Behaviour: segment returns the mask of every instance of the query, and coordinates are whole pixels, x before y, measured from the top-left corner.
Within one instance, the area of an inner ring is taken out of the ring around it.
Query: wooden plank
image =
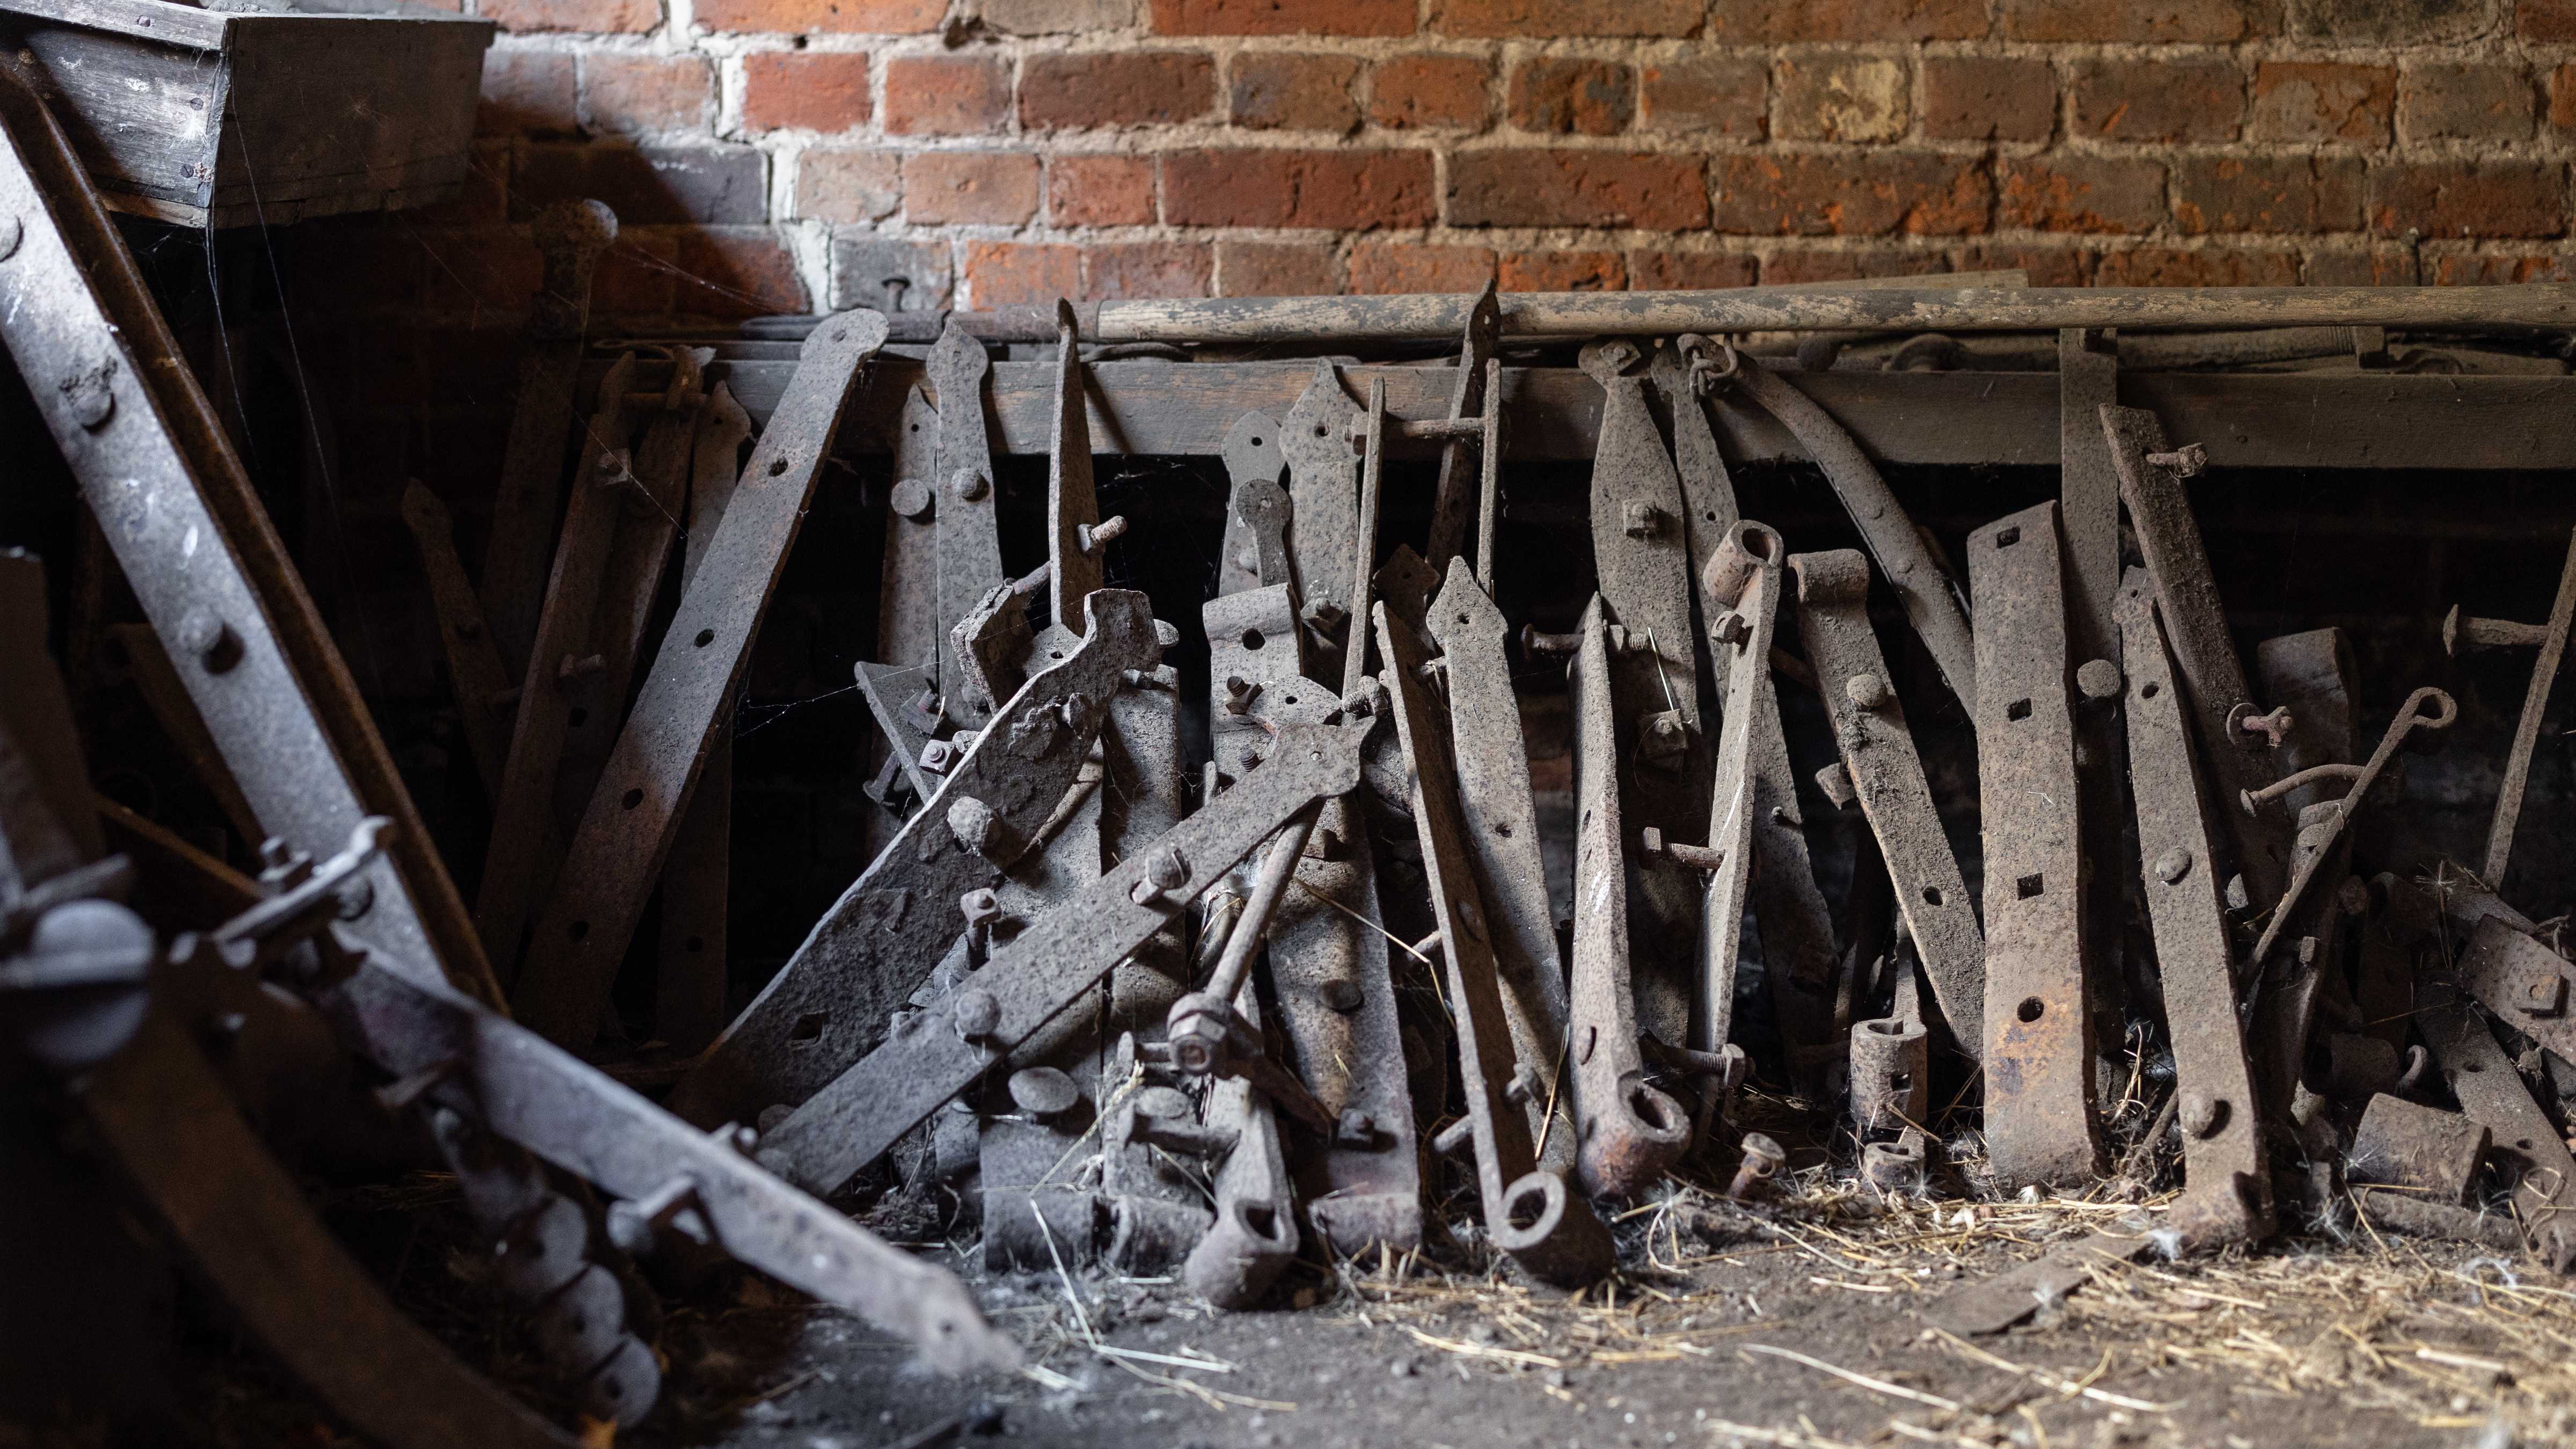
[[[2174,438],[2203,444],[2216,468],[2576,469],[2576,377],[2463,377],[2363,374],[2214,375],[2122,373],[2119,400],[2167,418]],[[1850,429],[1872,458],[1890,465],[1991,464],[2055,468],[2060,462],[2060,380],[2055,373],[1830,373],[1797,375],[1800,386]],[[1248,410],[1284,416],[1312,376],[1312,362],[1179,364],[1132,359],[1092,365],[1089,424],[1096,451],[1141,456],[1218,456],[1227,430]],[[1590,459],[1600,411],[1600,389],[1573,368],[1506,368],[1503,387],[1512,461]],[[1052,437],[1053,368],[1048,363],[994,363],[989,386],[995,452],[1044,457]],[[920,366],[887,357],[872,372],[843,440],[844,452],[886,454],[905,390],[921,383]],[[1722,392],[1711,408],[1727,458],[1741,465],[1804,457],[1788,434],[1758,408]],[[1389,415],[1401,419],[1445,418],[1452,384],[1449,368],[1346,368],[1345,385],[1362,395],[1374,377],[1386,378]],[[774,408],[792,364],[731,359],[724,348],[708,377],[727,380],[757,420]],[[1437,444],[1389,440],[1396,457],[1435,458]],[[605,371],[602,358],[585,370],[587,379]]]

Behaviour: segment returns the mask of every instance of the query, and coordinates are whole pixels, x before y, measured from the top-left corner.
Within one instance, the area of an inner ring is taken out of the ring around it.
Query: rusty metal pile
[[[2185,484],[2206,462],[2188,418],[2121,405],[2124,359],[2223,367],[2391,351],[2383,324],[2424,330],[2410,363],[2459,372],[2532,358],[2473,338],[2567,326],[2567,291],[2152,294],[2011,288],[1063,306],[1052,313],[814,318],[757,419],[693,345],[621,353],[585,386],[584,296],[614,219],[586,206],[538,222],[550,268],[479,579],[426,489],[407,495],[470,756],[493,805],[470,918],[221,429],[43,108],[2,78],[11,184],[48,198],[0,255],[6,339],[140,609],[136,672],[265,867],[254,880],[89,791],[72,705],[48,658],[41,566],[0,556],[0,1039],[18,1117],[80,1126],[76,1157],[0,1141],[73,1253],[112,1251],[99,1203],[130,1204],[263,1346],[360,1435],[391,1445],[569,1442],[408,1320],[315,1214],[295,1175],[309,1161],[442,1168],[581,1415],[633,1426],[660,1396],[651,1265],[722,1255],[863,1317],[950,1371],[1018,1362],[953,1273],[871,1235],[845,1209],[972,1236],[984,1270],[1172,1277],[1219,1309],[1261,1305],[1291,1262],[1413,1255],[1579,1291],[1620,1270],[1620,1213],[1690,1180],[1757,1202],[1790,1154],[1734,1110],[1749,1081],[1831,1119],[1829,1167],[1887,1193],[1950,1195],[2085,1185],[2117,1170],[2177,1185],[2168,1209],[1945,1298],[1936,1321],[1991,1332],[2083,1282],[2096,1255],[2210,1251],[2358,1211],[2379,1226],[2576,1259],[2576,1176],[2543,1053],[2574,1061],[2565,959],[2501,896],[2542,720],[2576,609],[2576,551],[2545,625],[2455,617],[2451,643],[2538,650],[2483,861],[2370,860],[2351,830],[2401,751],[2438,748],[2457,708],[2432,686],[2375,722],[2335,630],[2286,635],[2240,659]],[[878,660],[859,665],[884,845],[747,1006],[728,1001],[729,747],[748,660],[803,520],[900,329],[922,371],[869,426],[891,437]],[[2060,400],[2059,496],[1972,528],[1955,565],[1812,387],[1840,358],[1957,359],[2037,346]],[[1110,582],[1131,518],[1101,515],[1095,397],[1115,347],[1161,349],[1165,388],[1226,347],[1305,357],[1291,406],[1230,413],[1216,577],[1192,619]],[[1566,430],[1543,364],[1571,359],[1582,377],[1589,526],[1561,552],[1589,596],[1570,632],[1510,627],[1497,540],[1516,428]],[[1718,409],[1761,415],[1821,471],[1862,548],[1816,547],[1741,513]],[[993,349],[1047,373],[1043,566],[1008,574]],[[1956,852],[1903,701],[1908,686],[1972,721],[1982,849]],[[1524,707],[1563,671],[1571,798],[1543,810]],[[1391,457],[1437,453],[1421,546],[1385,527]],[[1350,347],[1413,357],[1440,414],[1403,417]],[[2113,1162],[2104,1099],[2152,1058],[2155,1117]],[[1800,779],[1788,726],[1821,715],[1836,763]],[[1822,883],[1810,837],[1851,837],[1849,879]],[[1204,693],[1165,655],[1206,649]]]

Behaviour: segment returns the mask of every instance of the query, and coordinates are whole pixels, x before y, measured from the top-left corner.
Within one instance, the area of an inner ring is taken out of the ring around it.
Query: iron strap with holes
[[[886,320],[875,312],[855,311],[828,319],[806,340],[797,378],[753,454],[698,566],[694,567],[654,664],[586,809],[520,975],[516,1010],[530,1028],[565,1046],[585,1046],[601,1026],[617,971],[748,661],[755,637],[863,367],[886,337]]]
[[[1234,787],[993,952],[987,964],[927,1008],[909,1016],[881,1046],[829,1083],[762,1140],[761,1158],[791,1180],[825,1193],[837,1188],[1039,1028],[1145,941],[1168,926],[1191,901],[1300,811],[1358,785],[1362,744],[1377,720],[1363,719],[1333,726],[1284,727],[1268,758]]]

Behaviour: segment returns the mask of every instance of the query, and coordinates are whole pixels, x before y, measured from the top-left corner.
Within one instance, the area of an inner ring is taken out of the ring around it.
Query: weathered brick
[[[743,123],[752,130],[799,129],[830,133],[852,130],[867,125],[872,113],[869,57],[863,53],[804,51],[754,52],[743,57]]]
[[[2566,168],[2557,162],[2498,160],[2397,162],[2374,165],[2369,175],[2367,207],[2371,229],[2387,236],[2417,230],[2427,237],[2547,237],[2560,235],[2566,230]]]
[[[1932,139],[1967,140],[2045,141],[2053,133],[2057,111],[2056,79],[2052,67],[2044,60],[1966,56],[1928,56],[1922,60],[1922,108],[1925,134]]]
[[[1523,61],[1511,75],[1505,113],[1514,128],[1537,133],[1611,135],[1627,129],[1636,105],[1635,73],[1622,63],[1576,57],[1540,56]]]
[[[973,0],[974,16],[992,30],[1014,35],[1074,34],[1121,30],[1134,21],[1137,0]]]
[[[2023,41],[2141,43],[2230,43],[2277,33],[2280,25],[2277,0],[2132,0],[2128,3],[2105,3],[2101,0],[2001,0],[1999,8],[2004,38]]]
[[[1054,156],[1047,165],[1048,217],[1057,226],[1104,226],[1150,224],[1155,216],[1154,161],[1144,156],[1090,154]]]
[[[1378,64],[1371,75],[1369,117],[1374,124],[1392,129],[1443,129],[1481,132],[1490,122],[1489,67],[1482,58],[1467,55],[1419,54],[1392,57]]]
[[[1909,126],[1912,106],[1907,71],[1902,61],[1886,56],[1810,53],[1780,60],[1774,72],[1774,128],[1783,138],[1856,142],[1883,142],[1902,138]]]
[[[484,0],[478,8],[480,16],[493,20],[505,31],[516,33],[557,32],[605,33],[640,33],[652,30],[661,22],[661,7],[657,0]]]
[[[2416,252],[2408,247],[2391,244],[2349,244],[2337,243],[2311,248],[2304,255],[2301,276],[2306,285],[2341,286],[2415,285],[2417,281]]]
[[[553,201],[595,198],[611,206],[624,224],[753,224],[766,220],[764,156],[753,148],[736,146],[634,146],[606,143],[539,143],[526,146],[516,166],[511,198],[512,215],[522,220]]]
[[[1345,273],[1341,260],[1328,244],[1282,243],[1220,240],[1215,246],[1217,296],[1278,296],[1327,295],[1341,292]]]
[[[2553,128],[2562,132],[2576,129],[2576,61],[2555,67],[2548,80],[2548,121]]]
[[[1231,124],[1249,129],[1276,129],[1346,133],[1358,128],[1360,117],[1354,90],[1362,62],[1358,56],[1243,51],[1234,57],[1228,71],[1228,111]]]
[[[1477,291],[1496,275],[1496,256],[1492,250],[1479,247],[1412,244],[1363,244],[1353,248],[1349,263],[1349,291],[1360,294],[1388,294]]]
[[[841,223],[866,223],[892,216],[902,202],[901,159],[873,147],[850,150],[804,149],[797,161],[795,205],[797,216]]]
[[[2080,248],[2068,246],[2026,246],[2001,243],[1982,243],[1953,248],[1950,255],[1953,272],[1967,273],[2018,269],[2026,274],[2029,285],[2039,287],[2070,287],[2090,284],[2093,254]]]
[[[1717,0],[1707,22],[1707,38],[1723,43],[1772,45],[1803,42],[1852,42],[1970,40],[1985,38],[1989,29],[1987,0],[1812,0],[1808,3],[1784,3],[1780,0]]]
[[[2351,44],[2429,45],[2467,41],[2489,32],[2495,25],[2496,0],[2290,0],[2292,33],[2301,38]]]
[[[1261,150],[1194,150],[1169,153],[1163,160],[1164,219],[1175,225],[1336,228],[1427,226],[1435,215],[1433,170],[1429,152],[1406,150]]]
[[[1762,261],[1761,278],[1764,285],[1785,285],[1858,280],[1875,277],[1931,275],[1947,272],[1951,267],[1946,252],[1923,248],[1880,245],[1857,248],[1796,247],[1769,255]]]
[[[1449,35],[1500,38],[1573,36],[1607,38],[1688,36],[1700,27],[1704,0],[1518,0],[1434,0],[1432,29]]]
[[[2074,134],[2123,142],[2206,142],[2234,140],[2240,132],[2245,108],[2245,76],[2230,59],[2212,57],[2156,60],[2098,59],[2077,65],[2072,81]]]
[[[1030,129],[1067,129],[1180,123],[1207,115],[1215,103],[1215,70],[1212,58],[1202,51],[1108,51],[1032,56],[1024,62],[1019,89],[1019,118]]]
[[[514,146],[510,140],[479,137],[472,143],[466,175],[457,195],[447,201],[411,210],[407,215],[423,226],[472,226],[495,225],[508,221],[507,188]]]
[[[1714,224],[1718,231],[1753,234],[1812,235],[1967,234],[1988,231],[1995,191],[1978,158],[1898,152],[1866,152],[1846,154],[1742,154],[1723,157],[1718,166],[1719,196]]]
[[[1487,150],[1456,153],[1449,161],[1449,222],[1461,226],[1618,226],[1671,232],[1705,226],[1710,212],[1699,160],[1682,156],[1587,150]]]
[[[2430,280],[2434,285],[2487,285],[2567,282],[2571,276],[2571,259],[2556,255],[2528,255],[2452,254],[2435,257]]]
[[[949,0],[696,0],[696,22],[718,32],[797,34],[815,33],[916,34],[937,30],[945,17]]]
[[[2534,93],[2530,78],[2519,65],[2419,62],[2407,64],[2399,81],[2396,104],[2397,134],[2402,141],[2413,143],[2442,140],[2527,141],[2534,133]]]
[[[964,267],[967,306],[984,309],[1006,306],[1049,306],[1056,300],[1079,297],[1082,291],[1080,249],[1070,244],[1029,244],[994,241],[972,241],[967,244]]]
[[[2360,226],[2364,167],[2358,158],[2296,155],[2245,157],[2186,155],[2175,162],[2173,216],[2180,229],[2189,234],[2217,232],[2300,233],[2354,230]]]
[[[2576,0],[2516,0],[2515,11],[2517,34],[2524,41],[2551,44],[2576,42]]]
[[[1627,279],[1622,255],[1608,251],[1537,251],[1506,253],[1499,260],[1499,287],[1508,292],[1614,291],[1624,289]]]
[[[2103,253],[2097,265],[2094,284],[2111,287],[2172,286],[2210,287],[2285,286],[2298,284],[2300,271],[2298,254],[2288,251],[2258,251],[2235,247],[2203,250],[2153,246]]]
[[[1414,0],[1151,0],[1152,29],[1159,34],[1181,36],[1242,35],[1296,35],[1379,36],[1412,34],[1416,28]]]
[[[884,129],[897,135],[964,135],[992,133],[1002,128],[1010,111],[1010,79],[1007,65],[998,59],[979,56],[908,56],[891,59],[885,65]]]
[[[2389,139],[2397,74],[2392,67],[2328,62],[2265,61],[2256,66],[2248,135],[2256,141],[2331,142],[2385,145]]]
[[[1084,246],[1081,263],[1084,300],[1119,300],[1139,298],[1203,297],[1209,294],[1213,265],[1209,247],[1205,243],[1152,241]]]
[[[565,134],[578,130],[576,67],[572,54],[516,48],[496,48],[486,52],[476,119],[478,131],[490,134]]]
[[[945,242],[914,242],[863,234],[836,236],[830,250],[830,306],[836,309],[864,306],[887,312],[930,310],[949,305],[954,288],[950,249]]]
[[[1035,218],[1040,194],[1040,163],[1036,156],[1022,153],[941,151],[915,154],[904,159],[903,171],[906,221],[916,224],[1023,224]]]
[[[678,228],[663,226],[635,227],[623,225],[617,243],[600,258],[593,281],[592,306],[595,313],[636,316],[667,316],[673,311],[679,252]]]
[[[2107,233],[2142,232],[2157,226],[2165,217],[2165,169],[2160,163],[2146,160],[2068,154],[1998,161],[1999,218],[2003,226],[2040,230]]]
[[[681,233],[675,308],[682,313],[732,320],[767,314],[809,311],[806,291],[792,256],[775,230],[764,228],[688,228]]]
[[[636,134],[704,127],[712,114],[714,103],[713,73],[706,60],[693,56],[670,57],[597,51],[582,58],[586,109],[593,127],[611,133]]]
[[[1688,251],[1665,249],[1631,249],[1625,258],[1630,290],[1704,290],[1751,285],[1758,271],[1758,260],[1749,254],[1712,251]]]
[[[1642,77],[1642,126],[1652,132],[1754,141],[1768,135],[1768,67],[1759,59],[1720,55],[1701,55],[1645,65]]]

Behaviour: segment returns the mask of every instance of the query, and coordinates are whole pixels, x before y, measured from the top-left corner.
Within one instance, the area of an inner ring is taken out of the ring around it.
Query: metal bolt
[[[2242,911],[2250,906],[2250,893],[2244,876],[2240,873],[2231,876],[2224,889],[2224,900],[2229,909]]]
[[[1225,698],[1224,707],[1227,714],[1237,716],[1246,714],[1259,687],[1237,675],[1229,675],[1225,682]]]
[[[1513,1075],[1503,1091],[1504,1098],[1515,1105],[1526,1106],[1538,1097],[1541,1085],[1534,1069],[1526,1062],[1516,1063]]]
[[[564,655],[558,666],[558,682],[567,682],[605,669],[604,654],[594,653],[587,655]]]
[[[2195,1139],[2206,1139],[2212,1136],[2223,1126],[2227,1116],[2227,1103],[2222,1099],[2214,1099],[2198,1093],[2187,1093],[2180,1105],[2178,1117],[2183,1130]]]
[[[967,892],[960,899],[960,909],[965,923],[969,928],[984,927],[999,919],[1003,913],[997,894],[988,887]]]
[[[946,813],[946,822],[953,835],[969,850],[988,857],[998,842],[1000,823],[991,807],[984,802],[971,796],[963,796],[951,802]]]
[[[1007,1089],[1015,1107],[1041,1121],[1062,1114],[1077,1105],[1081,1099],[1079,1088],[1068,1074],[1054,1067],[1038,1066],[1015,1072],[1008,1080]]]
[[[1373,1117],[1367,1112],[1354,1108],[1345,1110],[1340,1116],[1336,1129],[1337,1145],[1356,1148],[1367,1148],[1375,1144],[1376,1125]]]
[[[1720,616],[1710,629],[1711,638],[1717,644],[1743,649],[1753,633],[1750,623],[1740,613],[1730,610]]]
[[[1320,990],[1321,1000],[1332,1011],[1346,1015],[1359,1011],[1364,1003],[1364,994],[1356,982],[1343,978],[1335,978],[1325,982]]]
[[[24,228],[22,219],[13,214],[0,218],[0,261],[7,260],[15,255],[23,239]]]
[[[1475,901],[1466,897],[1458,897],[1453,902],[1453,913],[1462,933],[1472,940],[1482,940],[1485,935],[1480,911]]]
[[[1187,863],[1175,849],[1165,845],[1149,856],[1145,862],[1142,876],[1131,887],[1131,901],[1140,905],[1152,903],[1156,898],[1184,888],[1188,884],[1189,874]]]
[[[2293,726],[2292,714],[2286,706],[2279,707],[2267,714],[2254,715],[2250,705],[2240,704],[2231,713],[2231,719],[2242,736],[2261,735],[2268,748],[2278,749]],[[2251,746],[2252,740],[2240,741]]]
[[[1348,616],[1345,610],[1328,600],[1319,600],[1307,606],[1304,615],[1307,622],[1320,630],[1328,632],[1338,627]]]
[[[971,1042],[991,1036],[1001,1024],[1001,1007],[999,1001],[990,991],[980,988],[968,988],[958,993],[952,1008],[952,1018],[961,1039]]]
[[[1080,551],[1086,554],[1097,552],[1108,543],[1124,535],[1128,528],[1127,519],[1122,515],[1112,517],[1096,525],[1078,525],[1077,532]]]
[[[1881,1191],[1907,1191],[1920,1184],[1924,1166],[1922,1150],[1904,1141],[1866,1143],[1863,1151],[1862,1166],[1864,1180]]]
[[[179,626],[179,642],[184,649],[212,671],[225,667],[217,661],[232,641],[231,631],[221,618],[209,608],[198,606],[185,610]]]
[[[1761,1133],[1747,1133],[1742,1140],[1739,1166],[1727,1194],[1730,1199],[1745,1201],[1768,1195],[1771,1180],[1786,1160],[1785,1150],[1773,1139]]]
[[[2522,980],[2516,999],[2518,1008],[2526,1015],[2546,1017],[2558,1015],[2562,1009],[2565,997],[2565,981],[2556,971],[2535,971]]]
[[[1849,677],[1845,683],[1845,695],[1854,704],[1864,709],[1876,709],[1885,705],[1891,697],[1887,684],[1874,674],[1864,673]]]
[[[958,469],[951,477],[950,484],[952,493],[962,500],[975,501],[985,496],[988,487],[986,479],[974,469]]]
[[[890,493],[890,506],[895,513],[908,519],[920,520],[930,511],[933,499],[929,487],[921,481],[907,479],[896,483]]]
[[[360,920],[372,910],[376,902],[376,891],[371,881],[356,878],[339,889],[335,905],[336,918],[345,922]]]
[[[1670,711],[1657,715],[1652,722],[1652,732],[1658,739],[1669,740],[1679,736],[1682,731],[1681,723]]]
[[[2159,879],[2168,884],[2178,883],[2189,873],[2193,859],[2191,851],[2177,847],[2164,852],[2156,859],[2154,868]]]
[[[2105,700],[2117,698],[2124,684],[2121,669],[2108,659],[2087,660],[2077,669],[2076,680],[2080,692],[2088,699]]]
[[[2207,464],[2207,453],[2204,445],[2193,443],[2171,451],[2146,453],[2144,460],[2148,465],[2164,468],[2183,478],[2190,478],[2202,472]]]
[[[94,430],[103,426],[114,413],[115,399],[111,381],[116,365],[111,359],[96,364],[82,367],[63,378],[58,385],[75,419],[83,428]]]
[[[1658,532],[1661,525],[1661,513],[1652,503],[1640,500],[1629,500],[1622,505],[1623,530],[1631,537],[1649,537]]]
[[[932,740],[924,743],[917,764],[923,772],[933,775],[943,775],[950,769],[957,757],[958,752],[949,741]]]

